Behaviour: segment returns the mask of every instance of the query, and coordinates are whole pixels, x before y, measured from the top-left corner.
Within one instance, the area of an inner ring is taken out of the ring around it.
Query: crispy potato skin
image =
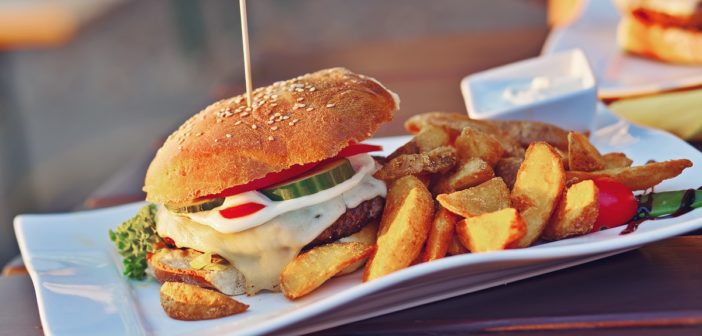
[[[606,166],[606,162],[598,150],[591,144],[586,136],[578,132],[568,132],[568,169],[584,171],[594,171],[604,169]]]
[[[631,190],[646,190],[656,185],[665,180],[678,176],[686,169],[692,166],[692,162],[686,159],[680,159],[668,161],[648,163],[648,164],[641,166],[626,167],[607,169],[599,171],[588,172],[576,171],[569,171],[566,173],[567,177],[567,184],[571,185],[584,180],[590,180],[605,177],[610,177],[624,184]]]
[[[451,147],[446,146],[437,148],[425,153],[399,155],[388,162],[379,170],[373,175],[377,178],[386,181],[391,181],[407,175],[419,175],[429,173],[444,173],[450,170],[456,163],[457,159],[455,150]]]
[[[526,225],[516,209],[512,208],[507,208],[465,219],[456,224],[456,231],[461,242],[470,252],[475,253],[504,250],[509,248],[516,247],[516,243],[527,234],[527,229]]]
[[[578,183],[572,186],[566,191],[565,195],[561,200],[555,213],[551,218],[548,224],[542,234],[541,238],[545,240],[558,240],[570,237],[586,234],[591,232],[599,214],[599,204],[598,200],[599,192],[594,182],[590,180],[586,180]]]
[[[177,282],[166,282],[161,286],[160,293],[160,301],[163,308],[167,315],[174,319],[190,321],[212,319],[219,318],[243,312],[247,310],[249,306],[235,300],[230,297],[213,290],[207,289],[194,285]]]
[[[541,235],[548,221],[556,207],[565,187],[565,172],[561,158],[550,145],[544,142],[536,142],[527,149],[525,159],[520,168],[517,177],[511,196],[512,204],[519,212],[527,227],[527,233],[518,243],[518,247],[527,247],[534,243]]]
[[[373,245],[359,242],[350,242],[348,243],[334,243],[318,246],[306,252],[299,255],[291,262],[286,266],[281,275],[280,283],[283,294],[290,299],[297,299],[310,293],[319,287],[327,281],[348,267],[364,259],[370,255],[375,248]]]
[[[407,267],[418,257],[427,238],[432,222],[434,207],[434,202],[431,194],[423,183],[414,176],[409,175],[401,178],[392,183],[387,193],[385,212],[381,222],[377,242],[377,248],[370,258],[365,268],[363,277],[364,281],[372,280]]]

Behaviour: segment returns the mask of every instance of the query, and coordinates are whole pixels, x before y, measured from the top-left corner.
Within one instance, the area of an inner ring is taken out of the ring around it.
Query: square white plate
[[[20,215],[15,220],[15,229],[24,260],[34,283],[43,329],[49,335],[141,334],[154,335],[239,333],[243,334],[260,334],[264,333],[293,334],[315,331],[476,291],[568,267],[636,248],[642,245],[702,228],[702,211],[697,210],[676,218],[646,222],[634,233],[622,236],[620,227],[580,237],[534,246],[526,249],[456,256],[414,266],[369,283],[361,283],[359,273],[334,279],[309,296],[293,302],[276,293],[237,298],[251,306],[250,310],[242,314],[212,321],[184,322],[168,318],[160,307],[158,284],[153,280],[141,282],[129,281],[121,275],[120,260],[108,238],[107,231],[133,215],[142,204],[131,204],[107,209],[74,213],[43,215]],[[592,141],[604,152],[621,151],[632,157],[637,165],[652,159],[660,160],[686,158],[693,160],[694,166],[675,179],[663,182],[656,191],[697,188],[702,180],[702,154],[681,140],[667,133],[637,127],[616,119],[601,108],[598,114],[599,129],[593,134]],[[373,139],[369,142],[384,145],[387,153],[406,141],[408,137]]]
[[[572,49],[579,48],[585,52],[589,60],[598,83],[600,98],[618,98],[683,88],[702,84],[702,66],[680,65],[661,62],[628,54],[622,51],[617,44],[616,38],[617,32],[617,26],[620,16],[619,11],[610,0],[586,0],[580,14],[576,21],[566,26],[554,28],[549,35],[542,50],[542,54],[550,54]]]

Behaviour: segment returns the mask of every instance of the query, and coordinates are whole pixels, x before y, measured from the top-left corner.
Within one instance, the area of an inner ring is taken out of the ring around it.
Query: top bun
[[[243,184],[295,165],[315,162],[334,156],[351,142],[359,142],[371,136],[382,122],[391,121],[393,113],[399,108],[399,101],[396,95],[371,78],[356,74],[342,68],[331,68],[258,89],[253,92],[252,108],[248,108],[244,95],[218,101],[193,116],[167,138],[148,168],[143,189],[147,194],[146,199],[150,202],[173,205],[189,203],[201,197],[219,193],[228,188]]]

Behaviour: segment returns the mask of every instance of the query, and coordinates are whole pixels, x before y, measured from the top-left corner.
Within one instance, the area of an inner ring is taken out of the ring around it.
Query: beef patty
[[[354,208],[348,210],[343,214],[330,226],[326,229],[311,242],[302,249],[305,250],[320,245],[336,241],[344,237],[346,237],[358,232],[368,223],[377,220],[381,217],[384,207],[385,199],[381,197],[377,197],[363,202]]]

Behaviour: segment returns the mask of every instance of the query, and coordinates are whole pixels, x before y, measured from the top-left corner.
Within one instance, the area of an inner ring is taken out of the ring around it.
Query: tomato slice
[[[599,214],[596,222],[593,228],[593,232],[622,225],[633,219],[637,212],[638,204],[631,190],[621,183],[611,178],[600,178],[593,180],[598,189]]]
[[[202,197],[200,199],[222,198],[250,191],[262,189],[292,179],[309,171],[321,164],[339,158],[347,157],[359,154],[382,150],[381,146],[366,144],[352,143],[340,151],[335,157],[317,162],[309,163],[301,165],[295,165],[289,168],[279,172],[270,173],[263,177],[241,185],[236,186],[226,189],[219,193]]]
[[[264,208],[266,205],[252,202],[248,202],[250,203],[246,203],[232,207],[221,210],[220,211],[221,216],[225,218],[230,219],[242,217],[247,216],[256,212]]]

